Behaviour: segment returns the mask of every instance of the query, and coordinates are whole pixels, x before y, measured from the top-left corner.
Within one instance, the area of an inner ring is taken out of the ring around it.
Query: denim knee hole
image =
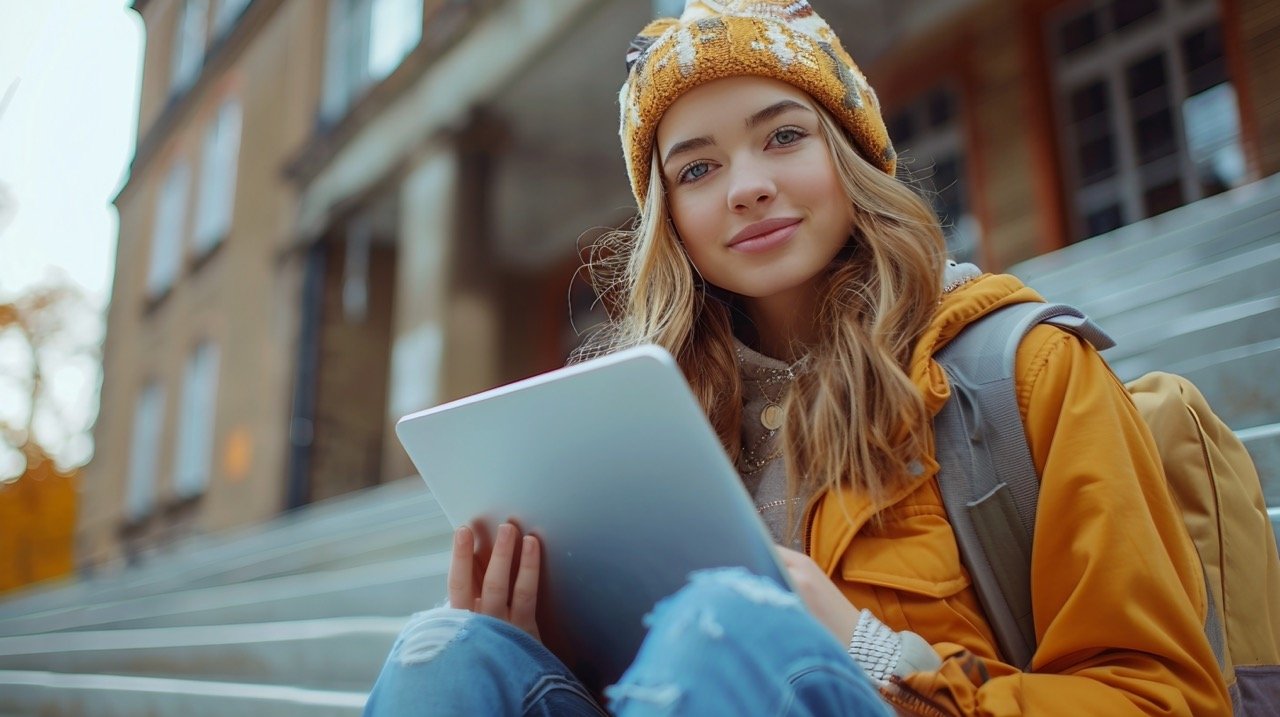
[[[412,665],[430,661],[451,645],[466,638],[468,631],[468,625],[474,616],[472,611],[443,607],[415,614],[402,632],[397,657],[401,665]]]

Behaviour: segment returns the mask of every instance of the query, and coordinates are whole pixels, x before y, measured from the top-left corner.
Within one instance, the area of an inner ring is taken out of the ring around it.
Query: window
[[[251,0],[215,0],[212,37],[217,38],[225,36],[235,24]]]
[[[210,342],[203,342],[192,352],[185,369],[178,425],[174,480],[175,493],[184,498],[202,494],[209,482],[212,466],[212,453],[216,412],[219,354],[217,346]]]
[[[174,37],[172,65],[170,86],[172,95],[181,93],[191,86],[198,77],[204,58],[208,11],[207,0],[187,0],[183,3]]]
[[[190,179],[189,168],[185,161],[180,161],[169,171],[158,199],[152,241],[149,269],[146,286],[149,297],[153,298],[163,294],[170,288],[181,265],[183,240]]]
[[[1097,235],[1238,185],[1245,179],[1244,162],[1239,142],[1239,114],[1225,65],[1217,4],[1203,0],[1087,0],[1071,5],[1065,14],[1051,16],[1047,27],[1061,127],[1062,151],[1072,236],[1076,239]]]
[[[889,134],[914,182],[925,195],[940,219],[950,255],[957,261],[966,262],[975,260],[980,231],[970,208],[971,201],[965,175],[964,146],[958,94],[952,87],[944,85],[924,93],[888,117],[887,123]]]
[[[423,0],[330,0],[324,95],[321,112],[323,119],[331,122],[340,119],[367,88],[391,74],[420,41],[423,22]]]
[[[229,231],[233,210],[241,127],[241,107],[237,100],[229,100],[222,105],[206,132],[202,148],[199,190],[195,221],[194,246],[197,255],[202,255],[220,243]]]
[[[131,520],[136,520],[148,514],[153,507],[163,413],[164,392],[159,384],[152,382],[143,389],[137,401],[134,417],[126,499],[126,516]]]
[[[652,0],[653,12],[653,17],[657,18],[672,17],[680,17],[685,7],[685,0]]]

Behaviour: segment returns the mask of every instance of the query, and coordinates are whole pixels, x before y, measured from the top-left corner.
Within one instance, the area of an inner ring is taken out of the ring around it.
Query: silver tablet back
[[[769,536],[739,478],[670,354],[655,346],[642,346],[579,364],[404,417],[397,425],[397,435],[451,523],[476,525],[478,535],[487,536],[498,523],[510,519],[542,541],[544,551],[537,620],[545,644],[594,691],[616,681],[634,657],[645,633],[641,620],[657,601],[681,588],[692,570],[738,565],[787,585]]]

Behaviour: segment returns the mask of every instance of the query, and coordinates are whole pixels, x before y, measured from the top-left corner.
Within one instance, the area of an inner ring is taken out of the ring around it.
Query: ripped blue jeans
[[[606,712],[560,661],[527,633],[505,622],[464,610],[439,608],[414,615],[396,641],[365,706],[365,717],[416,717],[428,715],[647,717],[662,715],[887,716],[892,714],[864,673],[839,644],[803,607],[798,597],[769,580],[738,569],[718,569],[694,573],[686,587],[660,602],[644,621],[649,630],[637,657],[618,683],[605,689],[609,708]]]

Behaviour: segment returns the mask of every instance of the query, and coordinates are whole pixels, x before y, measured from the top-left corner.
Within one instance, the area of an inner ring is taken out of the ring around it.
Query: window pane
[[[1089,213],[1086,218],[1086,236],[1090,237],[1105,233],[1121,226],[1121,211],[1119,205],[1113,204]]]
[[[1110,102],[1105,81],[1099,80],[1074,91],[1070,97],[1071,117],[1074,122],[1080,122],[1100,114],[1106,114],[1110,108]]]
[[[1148,18],[1153,19],[1158,15],[1160,8],[1160,0],[1115,0],[1110,7],[1114,30],[1123,30],[1140,21]]]
[[[1115,163],[1112,139],[1109,135],[1082,144],[1079,149],[1078,156],[1082,186],[1086,186],[1114,175]]]
[[[1143,196],[1145,217],[1151,217],[1181,206],[1184,202],[1180,180],[1171,181],[1146,190]]]
[[[149,513],[154,504],[155,482],[159,457],[158,453],[163,409],[163,391],[158,384],[152,383],[143,389],[136,404],[131,445],[126,502],[126,515],[133,521]]]
[[[960,160],[956,157],[948,157],[938,161],[935,166],[933,181],[934,188],[936,192],[936,210],[945,223],[953,222],[963,211],[963,200],[962,189],[960,185]]]
[[[1237,99],[1232,84],[1227,81],[1189,98],[1182,104],[1182,114],[1187,150],[1196,169],[1197,178],[1204,196],[1212,195],[1243,183],[1246,178],[1245,162],[1240,142],[1240,125]]]
[[[368,49],[368,74],[371,80],[379,80],[391,74],[418,43],[421,37],[423,0],[372,0]]]
[[[205,49],[206,20],[208,13],[207,0],[186,0],[175,31],[173,63],[171,74],[171,87],[173,91],[178,92],[186,89],[193,83],[202,65]]]
[[[247,6],[250,0],[217,0],[214,22],[213,33],[214,37],[220,37],[229,31]]]
[[[891,117],[888,123],[888,133],[893,143],[901,149],[905,149],[913,140],[915,133],[915,118],[908,108]]]
[[[1141,98],[1151,92],[1164,89],[1167,83],[1163,53],[1158,52],[1128,66],[1125,73],[1128,87],[1128,96],[1133,99]]]
[[[930,94],[927,100],[926,108],[929,126],[933,128],[942,127],[950,123],[955,119],[956,111],[956,99],[951,91],[942,88]]]
[[[189,359],[185,370],[182,400],[179,417],[179,428],[175,467],[175,490],[181,497],[190,497],[203,492],[208,483],[211,469],[214,423],[216,404],[219,353],[215,345],[206,341],[197,348]]]
[[[1168,109],[1162,109],[1150,115],[1136,120],[1134,129],[1136,137],[1139,162],[1144,164],[1171,155],[1177,151],[1177,144],[1172,112]]]
[[[345,112],[349,102],[346,50],[350,28],[347,18],[347,11],[349,0],[330,0],[326,46],[324,88],[320,112],[322,119],[328,122],[336,121]]]
[[[241,126],[241,111],[239,103],[235,100],[224,103],[206,133],[202,152],[199,195],[196,220],[195,247],[200,252],[207,251],[224,238],[229,229],[233,210]]]
[[[1195,95],[1228,80],[1220,25],[1215,23],[1210,26],[1185,37],[1182,44],[1184,63],[1187,73],[1188,95]]]
[[[1100,31],[1097,12],[1091,10],[1064,23],[1059,29],[1059,39],[1062,55],[1067,55],[1085,47],[1097,40],[1100,35]]]
[[[185,226],[190,173],[186,162],[180,162],[170,170],[158,199],[153,233],[147,285],[148,293],[154,296],[170,288],[181,265],[183,233]]]

